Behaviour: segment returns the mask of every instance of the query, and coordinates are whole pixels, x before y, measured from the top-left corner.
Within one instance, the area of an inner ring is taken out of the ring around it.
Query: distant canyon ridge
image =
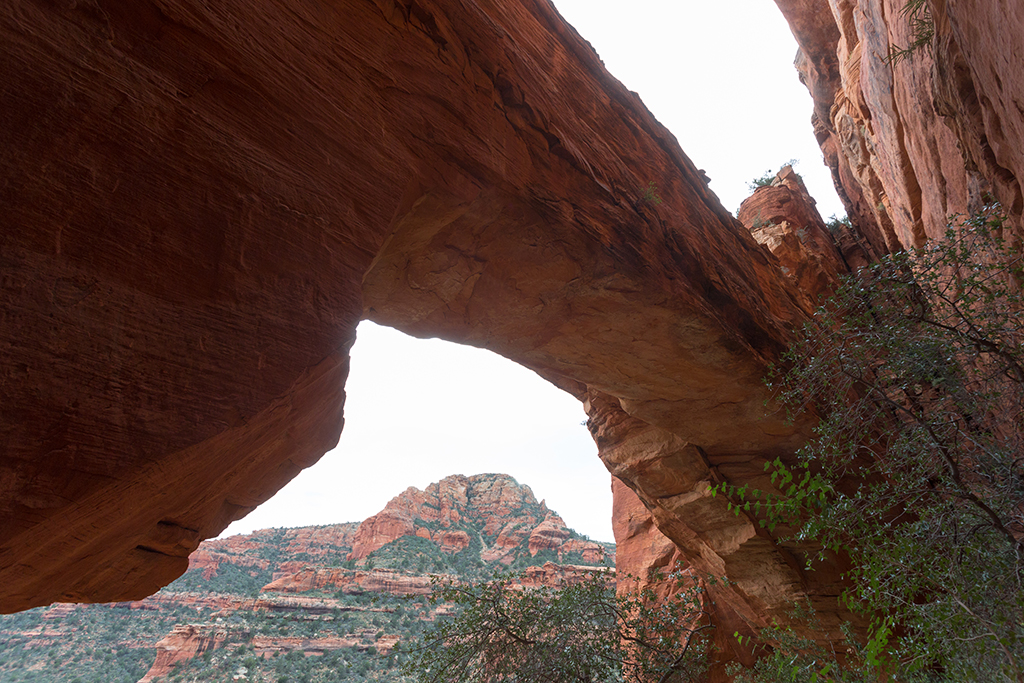
[[[143,600],[99,605],[58,604],[0,618],[0,677],[3,681],[145,683],[170,680],[329,681],[406,681],[399,666],[426,627],[452,610],[452,605],[427,600],[437,581],[473,582],[513,572],[522,587],[558,586],[596,572],[614,585],[615,546],[588,540],[572,530],[526,486],[501,473],[469,476],[453,475],[422,490],[411,487],[391,500],[380,513],[362,522],[258,531],[204,542],[191,554],[187,573],[156,594]]]
[[[730,579],[712,590],[719,633],[751,634],[805,596],[829,619],[839,568],[804,573],[800,547],[787,547],[707,492],[718,481],[765,488],[763,462],[790,456],[809,434],[810,418],[790,422],[766,409],[762,376],[835,277],[852,265],[940,236],[947,217],[998,199],[1020,238],[1024,162],[1024,10],[1010,1],[926,0],[935,26],[931,45],[898,62],[889,50],[912,39],[900,0],[776,0],[801,46],[796,68],[815,101],[813,128],[853,225],[831,239],[797,179],[784,172],[731,217],[674,139],[545,0],[498,3],[446,0],[199,2],[189,0],[71,3],[19,0],[0,7],[0,192],[6,228],[0,233],[0,385],[3,389],[0,507],[0,606],[7,613],[57,601],[139,600],[186,571],[190,552],[265,500],[335,444],[341,431],[349,351],[360,319],[492,350],[534,370],[583,402],[602,459],[615,479],[619,561],[650,569],[678,554],[696,571]],[[753,656],[731,640],[728,655],[749,664]]]

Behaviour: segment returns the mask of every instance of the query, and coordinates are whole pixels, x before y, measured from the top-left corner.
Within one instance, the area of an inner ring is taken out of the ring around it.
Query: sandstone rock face
[[[240,567],[254,567],[266,569],[274,565],[277,572],[295,572],[311,560],[329,564],[341,562],[339,551],[346,553],[352,544],[359,523],[345,523],[335,525],[303,527],[292,529],[267,529],[248,534],[207,541],[189,556],[188,570],[202,569],[204,579],[208,580],[216,575],[221,562]],[[254,552],[264,548],[273,548],[275,553],[279,553],[282,546],[287,556],[303,555],[307,560],[291,563],[287,561],[274,563]]]
[[[558,587],[587,576],[591,576],[595,573],[606,575],[610,586],[614,584],[615,578],[615,572],[609,568],[580,565],[561,565],[548,562],[541,566],[534,566],[528,567],[522,571],[516,581],[515,586],[523,588]]]
[[[22,0],[0,8],[0,198],[9,228],[0,233],[0,380],[5,400],[0,418],[0,607],[7,612],[59,600],[105,601],[143,597],[186,569],[190,551],[267,498],[336,443],[342,424],[343,387],[355,323],[364,316],[409,332],[490,348],[533,369],[585,401],[603,462],[640,499],[633,535],[643,540],[656,524],[697,573],[729,577],[714,593],[721,630],[748,632],[779,616],[794,597],[809,596],[825,622],[835,614],[839,567],[805,572],[800,548],[784,546],[708,492],[719,481],[771,488],[762,471],[765,459],[790,455],[809,428],[765,414],[761,374],[809,310],[791,279],[821,284],[820,269],[801,270],[798,253],[819,254],[782,233],[761,235],[783,255],[771,255],[725,212],[673,138],[544,0],[504,3],[386,0],[306,5],[287,0],[58,3]],[[908,43],[899,0],[777,0],[803,49],[797,64],[815,100],[815,130],[866,253],[879,254],[940,235],[948,214],[973,210],[991,192],[1020,224],[1024,162],[1024,14],[1018,2],[929,0],[937,30],[933,48],[895,65],[886,60],[890,43]],[[457,489],[433,512],[397,509],[353,539],[354,554],[404,534],[448,533],[461,518]],[[505,525],[485,551],[501,557],[525,538]],[[644,199],[653,182],[663,203]]]
[[[224,614],[240,610],[255,609],[256,599],[225,595],[200,595],[188,593],[166,593],[162,592],[138,601],[115,603],[117,607],[132,610],[157,611],[171,607],[184,606],[195,609],[208,609]]]
[[[907,46],[912,40],[908,23],[901,15],[902,0],[831,0],[827,3],[804,0],[777,0],[802,49],[796,64],[816,103],[813,125],[849,215],[865,240],[878,252],[920,246],[926,239],[942,236],[949,214],[972,212],[992,196],[1003,204],[1019,228],[1022,208],[1021,182],[1024,177],[1024,109],[1018,103],[1024,100],[1024,44],[1020,39],[1024,13],[1016,4],[929,0],[936,33],[932,44],[899,61],[888,60],[890,45]]]
[[[297,554],[303,554],[319,561],[329,562],[340,547],[351,547],[359,523],[345,523],[333,525],[302,527],[284,530],[284,538],[287,543],[285,553],[290,555]],[[218,541],[214,541],[207,545],[215,547]]]
[[[815,306],[835,290],[840,275],[848,271],[845,255],[840,252],[820,215],[801,178],[787,164],[777,175],[771,185],[757,188],[752,195],[741,204],[737,218],[750,230],[755,240],[767,248],[778,260],[784,276],[791,281],[800,294],[807,297],[807,305]],[[867,260],[861,255],[859,263]]]
[[[559,516],[549,513],[545,519],[529,534],[529,550],[532,557],[542,550],[559,550],[569,538],[570,534],[563,521]]]
[[[0,69],[9,76],[0,95],[0,194],[9,228],[0,237],[4,276],[0,285],[4,448],[0,518],[0,603],[6,611],[58,601],[139,598],[185,570],[189,552],[264,500],[335,444],[342,425],[343,384],[354,326],[363,315],[410,332],[491,348],[583,396],[589,389],[617,399],[626,413],[718,456],[789,449],[800,429],[763,417],[762,369],[805,313],[773,262],[719,203],[676,142],[545,0],[508,3],[385,0],[302,6],[290,1],[204,3],[187,0],[62,5],[25,0],[0,9]],[[644,199],[653,182],[662,204]]]
[[[318,655],[337,650],[353,648],[366,650],[371,646],[365,642],[365,634],[358,633],[349,637],[321,638],[274,637],[256,636],[252,638],[252,646],[256,656],[265,655],[269,656],[296,651],[302,652],[305,656]],[[398,636],[385,634],[373,641],[373,646],[379,654],[387,655],[400,640]]]
[[[654,517],[637,495],[619,480],[613,478],[613,528],[616,544],[616,573],[618,577],[618,592],[624,593],[651,588],[662,600],[669,600],[681,591],[679,579],[685,577],[695,582],[700,582],[700,573],[694,571],[687,560],[686,554],[658,529]],[[724,673],[725,664],[731,661],[740,661],[748,665],[754,662],[753,653],[739,644],[733,634],[752,635],[750,625],[735,614],[726,597],[721,595],[717,586],[704,585],[712,592],[704,607],[712,613],[716,625],[715,639],[721,655],[711,665],[709,681],[713,683],[729,680]]]
[[[219,647],[227,637],[227,632],[211,627],[203,627],[184,623],[175,627],[170,633],[156,644],[156,660],[150,669],[137,683],[147,683],[170,673],[175,665]]]
[[[306,567],[296,572],[282,577],[263,587],[262,591],[269,593],[299,593],[316,590],[341,590],[346,593],[377,592],[395,595],[425,595],[431,592],[431,576],[414,576],[390,570],[375,570],[367,571],[328,567]]]
[[[933,10],[937,34],[934,75],[939,112],[956,133],[969,166],[973,163],[981,177],[992,185],[995,196],[1019,221],[1024,207],[1022,184],[1024,180],[1024,88],[1024,46],[1020,37],[1024,26],[1024,9],[1012,2],[984,3],[973,0],[936,0]]]
[[[0,508],[0,607],[10,611],[54,601],[140,598],[185,570],[189,552],[265,499],[334,444],[342,425],[343,386],[354,325],[363,316],[410,332],[486,347],[527,366],[585,401],[603,462],[634,492],[696,571],[730,577],[717,596],[750,629],[764,625],[794,598],[809,594],[822,614],[834,609],[837,567],[804,574],[800,549],[781,546],[748,517],[735,517],[708,489],[720,481],[767,487],[763,461],[792,453],[810,427],[765,411],[761,376],[810,310],[778,263],[719,203],[676,142],[545,0],[504,3],[386,0],[308,6],[285,0],[210,3],[182,0],[62,5],[25,0],[0,8],[0,67],[9,77],[0,95],[0,194],[10,228],[1,234],[0,325],[3,447]],[[1020,12],[935,1],[938,36],[960,49],[932,72],[925,62],[883,63],[898,0],[834,1],[779,0],[805,47],[802,67],[816,99],[818,133],[864,241],[877,253],[936,234],[946,213],[977,203],[986,184],[1019,216],[1014,99],[1020,60],[997,61],[1018,49]],[[420,533],[410,509],[399,509],[353,539],[354,556],[397,534]],[[421,532],[451,531],[460,500],[454,491]],[[503,553],[517,538],[515,529],[495,528],[491,552]],[[933,102],[959,122],[958,133],[939,125]],[[959,142],[974,164],[968,172],[951,152]],[[983,95],[989,80],[1008,94]],[[662,203],[645,197],[652,182]]]
[[[728,577],[728,583],[716,582],[706,587],[715,607],[711,615],[720,633],[752,634],[774,622],[786,624],[794,598],[811,602],[825,630],[809,637],[839,635],[839,621],[852,619],[837,603],[836,596],[842,590],[841,575],[843,567],[835,564],[815,564],[813,572],[805,569],[806,552],[797,545],[779,542],[762,528],[753,514],[736,514],[728,509],[729,501],[724,495],[712,495],[711,488],[725,481],[778,494],[765,470],[763,454],[716,453],[684,440],[671,432],[643,422],[625,412],[614,398],[591,391],[586,403],[590,417],[588,424],[599,447],[599,454],[610,471],[634,493],[648,513],[620,504],[620,489],[613,489],[616,494],[616,539],[635,560],[624,560],[623,571],[644,577],[647,562],[668,564],[676,551],[658,547],[651,539],[654,526],[673,543],[686,567],[695,577]],[[722,677],[726,661],[752,662],[751,655],[728,638],[722,644],[722,659],[716,663],[716,676]],[[635,535],[642,550],[633,552],[627,539]],[[778,456],[786,458],[790,455],[780,451]]]
[[[603,565],[607,563],[609,559],[609,551],[606,546],[582,539],[576,539],[570,538],[561,545],[557,550],[564,555],[578,555],[582,560],[583,565]]]
[[[181,624],[174,627],[171,632],[156,644],[156,657],[154,663],[138,683],[151,683],[168,677],[173,671],[193,658],[223,646],[231,634],[228,630],[204,623],[200,624]],[[392,634],[383,634],[377,637],[377,633],[367,631],[339,637],[278,637],[254,635],[247,641],[256,657],[265,656],[270,657],[291,652],[300,652],[306,656],[315,656],[338,650],[356,649],[365,650],[372,646],[380,653],[386,656],[400,640],[399,636]]]
[[[678,568],[685,568],[686,558],[671,540],[659,531],[650,512],[634,492],[618,479],[613,479],[613,529],[616,545],[616,573],[622,577],[632,577],[633,583],[622,581],[619,585],[619,591],[631,591],[633,586],[663,589],[665,597],[675,593],[671,585],[660,583],[654,579],[660,573],[669,573]]]

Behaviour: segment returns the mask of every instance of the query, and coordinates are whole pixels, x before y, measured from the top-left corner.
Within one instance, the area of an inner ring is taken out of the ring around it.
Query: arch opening
[[[358,327],[346,389],[345,426],[338,445],[249,515],[225,528],[222,537],[268,527],[291,527],[361,521],[380,511],[389,500],[410,485],[422,489],[448,475],[509,474],[561,515],[568,527],[599,541],[612,541],[610,481],[589,432],[581,423],[587,417],[579,401],[525,368],[492,353],[435,339],[415,339],[395,330],[364,321]]]

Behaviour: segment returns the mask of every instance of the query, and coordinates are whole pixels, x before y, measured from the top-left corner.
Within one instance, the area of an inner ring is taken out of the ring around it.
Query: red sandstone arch
[[[105,601],[142,597],[182,573],[190,550],[263,501],[334,445],[341,430],[347,357],[357,321],[365,316],[408,332],[487,347],[536,370],[586,401],[604,461],[645,501],[661,528],[701,570],[729,575],[737,584],[722,589],[737,624],[757,624],[789,594],[807,589],[791,555],[705,493],[709,481],[757,479],[762,458],[790,452],[800,433],[763,411],[762,371],[805,312],[773,260],[723,208],[677,143],[544,0],[476,4],[451,0],[332,0],[199,3],[182,0],[76,3],[23,0],[0,8],[0,197],[5,223],[0,238],[0,321],[3,452],[0,473],[0,608],[13,611],[58,600]]]

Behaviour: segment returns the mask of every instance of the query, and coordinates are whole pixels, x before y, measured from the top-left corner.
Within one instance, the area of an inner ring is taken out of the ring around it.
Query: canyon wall
[[[1024,29],[1024,7],[1013,1],[931,0],[927,2],[935,37],[904,59],[890,59],[892,46],[905,47],[915,41],[908,18],[902,12],[906,0],[776,0],[801,48],[796,65],[815,102],[812,124],[849,216],[867,243],[878,253],[922,245],[926,239],[943,236],[949,215],[971,213],[995,199],[1003,205],[1020,237],[1024,170],[1024,45],[1020,38]]]
[[[794,597],[810,602],[819,616],[819,628],[806,636],[823,640],[840,636],[843,621],[862,626],[858,619],[840,607],[837,597],[843,588],[841,558],[817,563],[808,572],[806,549],[794,543],[776,539],[760,525],[756,514],[729,511],[725,495],[709,496],[709,487],[721,484],[749,485],[757,490],[774,491],[762,453],[714,453],[671,432],[628,415],[615,400],[591,391],[585,403],[591,416],[588,424],[599,448],[599,455],[613,475],[613,521],[617,547],[616,568],[621,577],[633,576],[666,597],[678,591],[677,583],[663,576],[676,569],[703,583],[717,650],[711,666],[710,681],[726,681],[725,667],[731,660],[750,665],[755,661],[751,645],[759,628],[773,622],[788,623]],[[802,304],[811,309],[829,295],[850,266],[866,259],[858,240],[832,234],[818,213],[800,177],[786,165],[767,186],[760,187],[739,207],[739,220],[778,262],[783,277],[792,285]],[[628,589],[632,581],[620,578],[620,585]],[[746,646],[733,636],[744,635]]]

